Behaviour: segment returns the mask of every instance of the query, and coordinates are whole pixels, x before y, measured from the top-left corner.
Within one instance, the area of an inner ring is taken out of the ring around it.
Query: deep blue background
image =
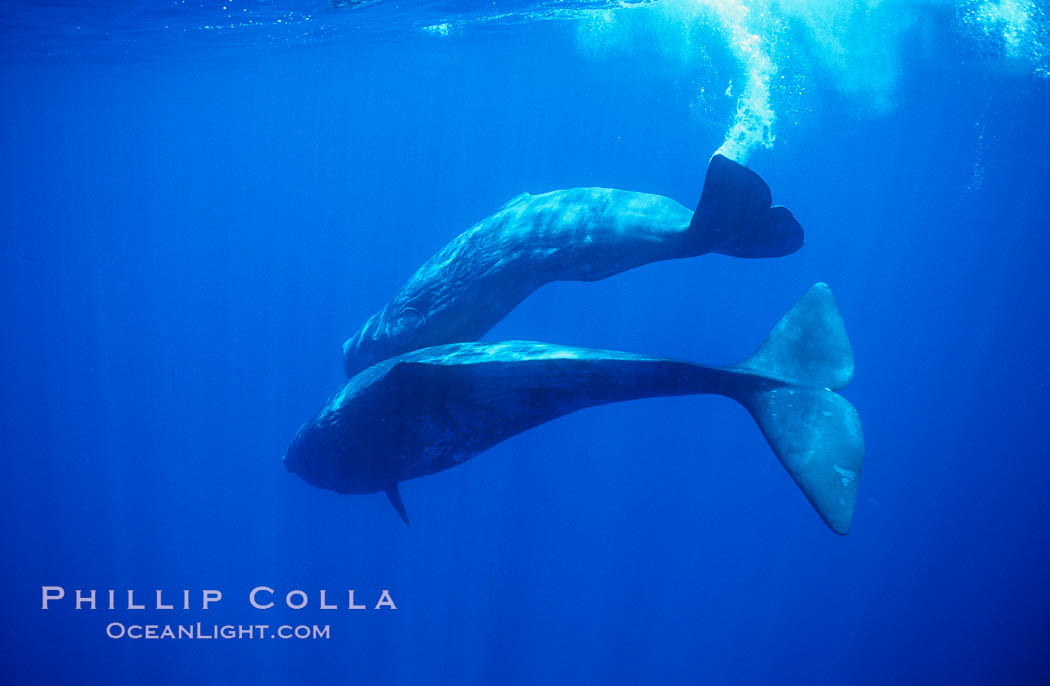
[[[309,487],[283,469],[280,456],[296,429],[341,382],[340,345],[427,256],[516,193],[590,184],[657,192],[694,205],[709,155],[724,131],[691,119],[689,78],[651,57],[585,58],[567,21],[472,30],[447,38],[408,33],[315,45],[151,54],[6,58],[0,75],[2,377],[2,667],[6,683],[885,683],[1045,683],[1050,677],[1050,617],[1047,475],[1050,374],[1047,80],[991,72],[988,64],[958,54],[910,56],[891,111],[871,112],[815,80],[813,99],[751,163],[807,228],[806,248],[788,259],[745,261],[716,256],[652,265],[596,284],[554,284],[533,295],[487,337],[536,339],[726,363],[751,353],[777,318],[815,280],[832,285],[856,350],[857,376],[845,393],[863,415],[868,450],[852,534],[830,534],[778,464],[744,410],[718,397],[646,400],[580,412],[512,439],[462,467],[401,486],[414,527],[406,529],[382,496],[342,497]],[[105,638],[107,621],[331,623],[330,641],[131,642]],[[39,610],[40,585],[74,588],[221,589],[227,597],[209,613]],[[322,612],[315,607],[319,588],[371,599],[391,588],[398,612]],[[246,591],[257,584],[311,593],[309,610],[249,611]]]

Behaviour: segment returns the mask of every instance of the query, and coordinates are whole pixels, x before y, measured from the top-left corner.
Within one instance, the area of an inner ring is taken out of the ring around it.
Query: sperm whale
[[[508,438],[543,423],[584,408],[639,398],[696,394],[720,394],[738,401],[750,412],[779,460],[829,527],[840,535],[849,532],[863,456],[863,437],[858,413],[836,390],[848,384],[853,374],[853,354],[830,288],[818,282],[784,315],[755,354],[735,365],[718,367],[621,352],[575,348],[528,341],[446,344],[405,353],[372,366],[353,377],[333,395],[316,416],[300,428],[283,458],[286,468],[314,486],[352,495],[384,491],[407,524],[408,518],[398,488],[399,482],[452,468]]]
[[[718,154],[710,160],[699,203],[694,213],[676,201],[660,195],[603,188],[577,188],[534,195],[522,193],[446,245],[415,272],[383,309],[371,316],[343,346],[344,370],[348,377],[377,362],[423,347],[477,340],[541,285],[556,281],[595,281],[656,261],[697,256],[711,252],[746,258],[775,257],[795,252],[803,243],[803,230],[787,208],[772,205],[769,187],[755,172]]]

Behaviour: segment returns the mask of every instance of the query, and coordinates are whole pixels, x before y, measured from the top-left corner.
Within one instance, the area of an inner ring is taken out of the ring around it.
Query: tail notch
[[[864,443],[859,414],[847,400],[832,389],[841,389],[852,379],[854,364],[853,355],[842,320],[827,284],[817,283],[781,319],[755,354],[734,368],[779,382],[757,384],[741,393],[739,399],[753,416],[777,457],[828,526],[838,534],[848,534],[851,524],[864,454]]]
[[[797,251],[803,244],[803,229],[786,207],[773,206],[769,187],[756,172],[717,153],[710,162],[700,200],[690,224],[690,233],[703,245],[704,251],[746,258],[780,257]]]

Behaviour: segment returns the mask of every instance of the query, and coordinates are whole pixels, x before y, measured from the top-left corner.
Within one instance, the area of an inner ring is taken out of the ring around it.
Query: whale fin
[[[732,256],[748,258],[777,257],[793,253],[803,245],[803,229],[786,207],[778,206],[771,207],[771,194],[768,186],[757,173],[717,153],[710,161],[700,200],[690,224],[689,231],[701,252],[715,252]]]
[[[386,489],[386,494],[391,503],[407,526],[411,526],[399,491],[399,487],[396,482],[394,485]]]
[[[523,192],[516,195],[499,207],[498,212],[505,210],[530,198],[530,194],[527,192]]]
[[[828,526],[837,533],[845,535],[850,528],[864,453],[863,436],[858,413],[846,399],[832,390],[844,387],[852,379],[854,364],[852,350],[832,294],[826,283],[817,283],[781,319],[755,354],[734,368],[768,378],[756,384],[744,384],[734,395],[751,413],[777,457]]]

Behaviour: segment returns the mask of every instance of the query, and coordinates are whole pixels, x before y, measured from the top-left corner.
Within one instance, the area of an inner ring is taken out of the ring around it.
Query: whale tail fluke
[[[700,200],[690,224],[689,232],[696,240],[701,252],[715,252],[732,256],[748,258],[777,257],[795,252],[803,245],[803,229],[786,207],[771,205],[771,194],[768,186],[755,172],[717,153],[710,162]]]
[[[853,353],[831,291],[826,284],[817,283],[780,320],[756,353],[735,367],[739,371],[750,372],[766,378],[757,384],[747,384],[735,395],[753,416],[776,455],[828,526],[837,533],[845,535],[850,527],[864,453],[863,436],[858,413],[846,399],[834,391],[848,384],[853,374]]]

